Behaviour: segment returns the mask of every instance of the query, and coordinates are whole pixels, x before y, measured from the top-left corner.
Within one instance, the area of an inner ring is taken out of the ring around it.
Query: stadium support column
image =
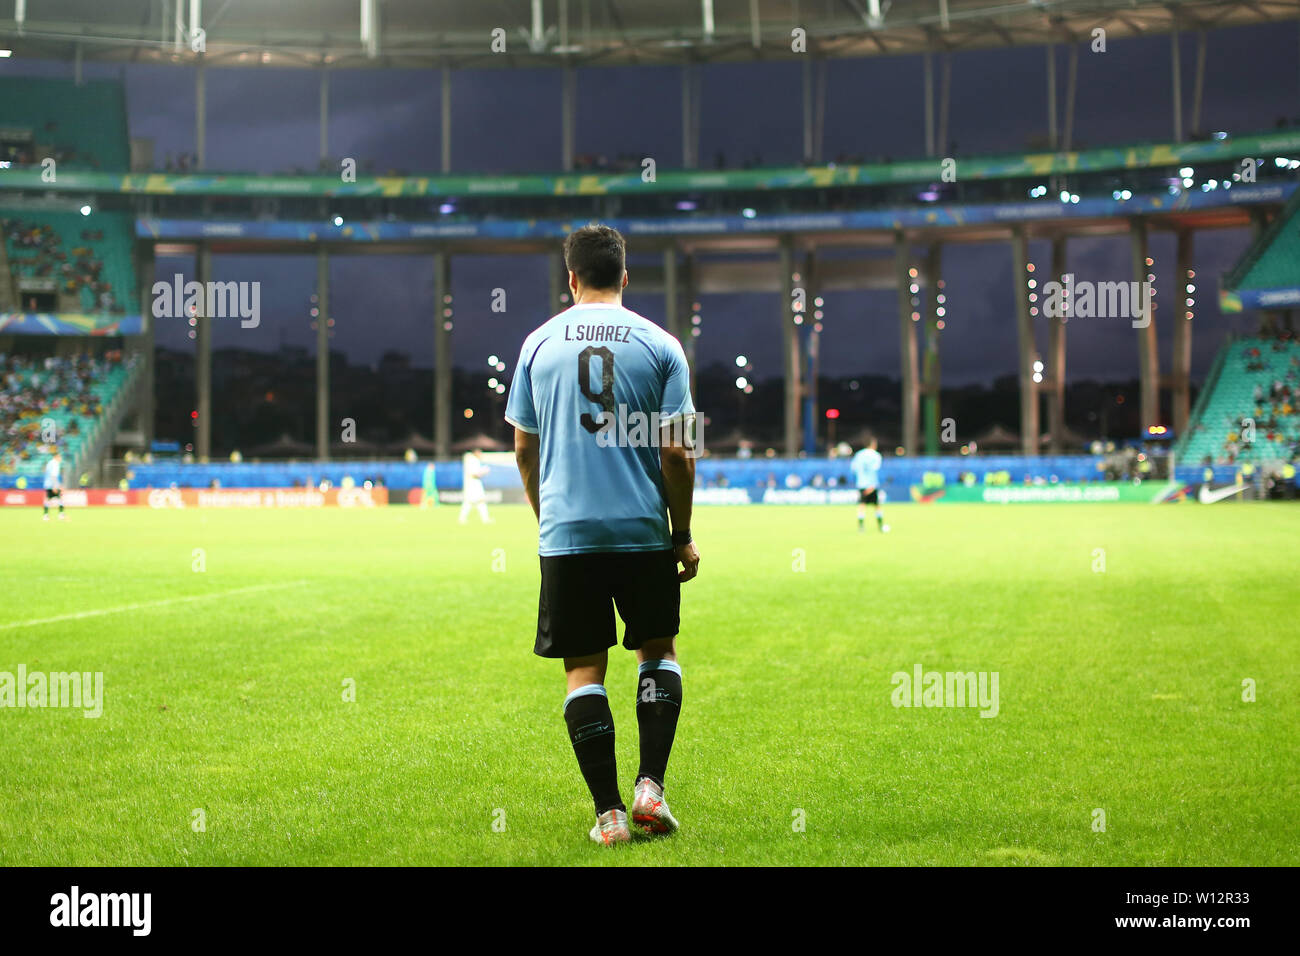
[[[567,281],[567,274],[562,253],[555,252],[547,254],[548,270],[550,279],[549,284],[550,314],[554,316],[566,308],[566,298],[568,290]]]
[[[909,261],[909,247],[904,233],[900,230],[895,233],[896,259],[896,280],[899,308],[900,369],[902,393],[901,398],[901,423],[900,444],[906,453],[915,454],[918,447],[918,426],[919,392],[917,382],[917,344],[910,289],[911,281]]]
[[[1190,416],[1190,375],[1193,309],[1185,303],[1190,294],[1185,292],[1188,284],[1193,282],[1194,231],[1184,230],[1177,234],[1177,293],[1175,301],[1179,303],[1174,312],[1174,321],[1172,352],[1172,424],[1175,436],[1181,438],[1187,430]]]
[[[142,333],[140,341],[143,380],[139,394],[138,409],[139,429],[143,437],[145,453],[151,452],[154,436],[155,398],[156,321],[152,308],[153,295],[152,290],[156,266],[156,255],[153,243],[141,243],[138,247],[138,276],[140,284],[140,304],[142,320]]]
[[[926,267],[927,301],[925,338],[922,365],[923,424],[925,453],[929,455],[939,455],[940,369],[939,338],[941,317],[939,311],[940,279],[942,268],[941,243],[935,242],[928,247]]]
[[[680,285],[682,290],[683,316],[689,312],[691,319],[689,323],[683,323],[684,330],[681,341],[687,360],[691,376],[690,388],[693,400],[696,395],[696,329],[694,318],[697,313],[696,308],[696,271],[694,255],[688,252],[683,257],[680,275]]]
[[[1023,227],[1018,226],[1013,229],[1012,241],[1013,253],[1013,288],[1015,299],[1018,336],[1018,364],[1020,403],[1020,423],[1022,451],[1025,455],[1037,455],[1039,450],[1039,409],[1037,385],[1033,379],[1033,364],[1035,360],[1035,347],[1034,330],[1029,309],[1027,284],[1028,268],[1028,241]]]
[[[677,261],[677,249],[671,245],[663,250],[663,274],[665,305],[665,327],[669,333],[681,340],[683,336],[680,295],[679,291]]]
[[[434,406],[434,438],[437,454],[444,457],[450,455],[452,414],[452,370],[451,333],[453,325],[450,298],[450,257],[445,251],[434,252],[435,334]]]
[[[1065,331],[1066,315],[1048,315],[1049,331],[1048,355],[1046,365],[1050,449],[1053,454],[1060,454],[1065,444],[1065,414],[1064,397],[1066,364],[1065,353]],[[1051,254],[1051,280],[1061,283],[1066,272],[1067,237],[1059,236],[1052,239]]]
[[[1172,102],[1173,108],[1173,138],[1175,142],[1182,142],[1184,138],[1183,129],[1181,62],[1181,35],[1179,31],[1177,13],[1174,13],[1172,22],[1171,39]]]
[[[805,254],[801,271],[801,282],[806,294],[806,304],[800,329],[805,352],[803,364],[806,374],[806,382],[803,392],[802,410],[803,436],[803,451],[810,456],[816,453],[818,425],[818,390],[820,341],[820,309],[817,289],[816,256],[815,248],[810,248]]]
[[[1140,404],[1140,433],[1145,435],[1149,427],[1159,422],[1159,373],[1154,304],[1146,277],[1150,272],[1147,247],[1147,223],[1139,217],[1130,221],[1131,252],[1134,288],[1140,290],[1130,311],[1136,314],[1138,309],[1145,309],[1144,315],[1134,320],[1138,341]]]
[[[322,172],[326,172],[328,167],[329,153],[329,80],[328,69],[321,67],[319,81],[319,135],[320,167]]]
[[[451,99],[451,91],[452,87],[451,70],[449,66],[442,66],[440,90],[441,100],[440,118],[441,122],[441,172],[446,174],[451,172],[452,130]]]
[[[933,54],[928,49],[923,55],[923,80],[925,139],[926,156],[931,157],[935,155],[935,127]]]
[[[570,64],[566,64],[562,70],[561,118],[562,142],[562,168],[566,173],[574,170],[576,118],[576,69]]]
[[[206,168],[206,80],[203,54],[199,54],[198,64],[196,68],[195,93],[196,99],[196,126],[195,131],[196,141],[195,156],[197,169],[202,170]]]
[[[196,349],[195,370],[196,392],[197,430],[195,445],[195,454],[198,461],[208,462],[211,450],[211,374],[212,368],[211,317],[206,315],[206,300],[196,315]],[[199,243],[196,254],[196,266],[197,280],[205,290],[212,278],[210,247],[206,241]]]
[[[329,380],[330,374],[329,359],[330,355],[329,342],[330,291],[329,286],[329,259],[327,250],[322,245],[317,252],[317,294],[318,300],[316,374],[316,453],[318,461],[324,462],[329,460]]]
[[[698,166],[699,156],[701,92],[700,87],[701,80],[697,65],[688,62],[682,65],[682,116],[683,168],[693,169]]]
[[[784,455],[788,458],[796,458],[800,449],[800,439],[801,353],[797,326],[794,321],[794,257],[793,238],[787,235],[782,237],[779,251],[780,287],[782,291],[782,301],[780,305],[783,351],[783,369],[785,384],[784,423]]]

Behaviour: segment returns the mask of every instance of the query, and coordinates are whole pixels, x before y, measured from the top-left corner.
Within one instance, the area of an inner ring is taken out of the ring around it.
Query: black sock
[[[603,685],[586,685],[582,690],[593,687],[599,688],[598,692],[592,691],[566,699],[564,714],[570,737],[581,771],[592,795],[597,816],[611,809],[626,809],[619,793],[616,766],[614,722]]]
[[[647,777],[663,788],[666,769],[674,739],[683,696],[681,671],[674,660],[645,661],[639,671],[636,709],[639,727],[640,763],[637,779]]]

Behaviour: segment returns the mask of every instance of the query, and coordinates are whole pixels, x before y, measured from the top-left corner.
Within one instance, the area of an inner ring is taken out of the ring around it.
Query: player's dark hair
[[[877,440],[875,434],[868,433],[863,436],[863,447],[868,448]]]
[[[594,290],[621,290],[625,270],[626,248],[625,240],[616,229],[602,224],[592,223],[571,232],[565,240],[563,250],[566,267],[575,274],[580,284]]]

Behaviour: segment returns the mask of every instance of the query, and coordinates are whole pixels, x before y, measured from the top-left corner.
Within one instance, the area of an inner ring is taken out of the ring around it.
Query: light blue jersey
[[[659,550],[672,547],[658,445],[659,426],[695,415],[689,388],[689,369],[680,342],[660,327],[633,312],[611,303],[578,304],[549,320],[525,339],[511,386],[505,417],[513,426],[540,436],[540,552],[542,556],[590,552]]]
[[[857,489],[869,489],[878,487],[879,481],[879,471],[882,461],[882,457],[878,451],[870,448],[863,448],[853,458],[850,466],[855,478]]]
[[[61,484],[61,463],[51,458],[44,467],[44,488],[50,490],[59,488]]]

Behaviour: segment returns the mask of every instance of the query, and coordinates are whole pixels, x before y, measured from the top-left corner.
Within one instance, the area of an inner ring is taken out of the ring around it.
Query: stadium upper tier
[[[1179,453],[1183,461],[1240,464],[1291,460],[1300,454],[1300,342],[1250,337],[1227,344],[1217,364],[1218,373]]]
[[[136,311],[135,284],[132,260],[132,225],[128,216],[120,213],[100,213],[92,219],[75,212],[26,207],[15,209],[0,208],[0,226],[4,247],[0,260],[0,312],[9,311],[75,313],[124,313],[127,306]],[[54,295],[53,308],[32,308],[36,295]]]
[[[64,456],[65,476],[73,474],[81,452],[94,443],[103,425],[104,415],[129,380],[133,365],[117,355],[102,360],[83,357],[33,360],[11,355],[0,355],[0,473],[7,487],[40,478],[45,464],[57,446]]]
[[[57,188],[60,171],[105,170],[123,171],[129,168],[129,152],[124,91],[121,84],[113,81],[95,81],[77,85],[73,80],[12,77],[0,81],[0,162],[33,167],[39,182],[43,175],[46,188]],[[55,160],[53,168],[42,162],[49,159]]]
[[[98,172],[75,172],[52,182],[43,177],[39,161],[15,164],[0,181],[0,189],[153,196],[412,199],[431,198],[462,200],[583,197],[815,191],[820,192],[867,187],[924,187],[925,201],[943,200],[959,186],[993,182],[1016,183],[1046,179],[1126,183],[1131,190],[1144,181],[1194,180],[1197,186],[1208,177],[1197,173],[1197,166],[1210,166],[1231,181],[1245,158],[1258,159],[1262,178],[1300,168],[1300,130],[1283,130],[1182,143],[1138,143],[1080,151],[920,158],[867,162],[860,156],[821,165],[739,169],[674,169],[665,159],[651,156],[620,164],[625,168],[560,173],[500,174],[377,174],[363,169],[346,181],[341,170],[318,175],[260,175],[230,171],[181,173],[167,172],[129,173],[125,164]],[[645,161],[656,160],[652,176]],[[1194,170],[1189,178],[1180,173],[1188,166]],[[6,95],[5,81],[0,80],[0,95]]]

